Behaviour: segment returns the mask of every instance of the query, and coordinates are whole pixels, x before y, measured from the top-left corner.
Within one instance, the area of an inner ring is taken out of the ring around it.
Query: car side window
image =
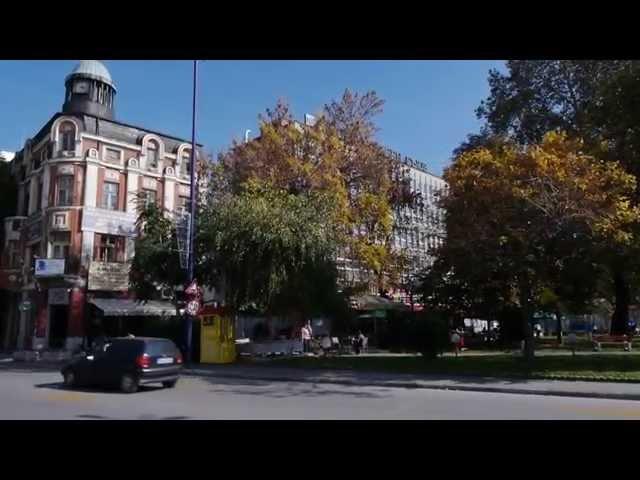
[[[141,345],[137,342],[133,341],[121,341],[123,342],[114,343],[110,357],[115,359],[122,360],[133,360],[136,356],[137,352],[141,349]]]
[[[167,341],[156,341],[147,343],[146,352],[151,356],[172,356],[176,354],[176,348],[173,342]]]
[[[102,346],[93,350],[94,351],[90,354],[95,358],[101,358],[105,357],[107,352],[110,348],[111,344],[106,344]]]

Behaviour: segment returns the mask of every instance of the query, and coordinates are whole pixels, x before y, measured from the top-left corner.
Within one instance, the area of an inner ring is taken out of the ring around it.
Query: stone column
[[[29,189],[29,205],[27,206],[29,215],[33,214],[37,210],[36,205],[37,207],[37,196],[38,184],[37,180],[35,176],[30,178]]]
[[[137,199],[139,179],[139,174],[128,170],[127,175],[127,179],[126,183],[127,189],[125,203],[126,201],[126,213],[136,213],[137,209]]]
[[[165,177],[164,186],[164,195],[163,204],[164,208],[168,211],[174,211],[175,207],[175,188],[176,182],[172,179]]]
[[[43,180],[43,186],[41,204],[40,206],[43,211],[48,206],[50,185],[51,183],[51,168],[49,165],[45,165],[44,169]]]
[[[67,332],[67,336],[65,348],[68,350],[73,350],[78,346],[82,345],[85,334],[85,313],[86,291],[81,288],[72,288],[70,293],[68,325]]]
[[[92,258],[93,258],[94,239],[94,232],[90,231],[83,231],[82,234],[81,260],[81,264],[84,268],[88,269]]]
[[[97,192],[98,184],[98,166],[94,164],[87,162],[85,178],[84,205],[91,207],[96,207]]]
[[[47,346],[47,332],[49,328],[49,312],[46,293],[42,292],[35,295],[36,301],[32,308],[36,309],[34,334],[32,342],[32,348],[35,350],[44,350]]]

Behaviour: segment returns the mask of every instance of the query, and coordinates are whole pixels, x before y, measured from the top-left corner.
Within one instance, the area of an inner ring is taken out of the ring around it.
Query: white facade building
[[[405,167],[410,183],[411,191],[418,194],[420,200],[417,206],[402,208],[395,212],[393,247],[395,251],[403,253],[408,260],[408,264],[400,282],[406,288],[401,288],[391,293],[399,300],[408,301],[407,289],[418,273],[422,271],[433,262],[435,249],[442,245],[444,240],[443,211],[439,208],[437,201],[441,194],[446,191],[446,182],[441,178],[429,172],[425,164],[407,157],[403,157],[396,152],[388,151]],[[365,282],[370,279],[370,273],[361,268],[352,260],[342,257],[338,257],[338,267],[342,274],[342,282],[346,285],[352,285]],[[378,294],[372,289],[371,293]]]
[[[14,152],[6,151],[0,151],[0,161],[3,161],[8,162],[12,161],[15,156],[15,154]]]

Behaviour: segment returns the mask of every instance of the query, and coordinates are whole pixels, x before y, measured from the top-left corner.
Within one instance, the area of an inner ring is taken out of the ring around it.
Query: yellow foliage
[[[626,243],[633,241],[633,229],[640,219],[640,211],[630,202],[636,186],[635,177],[627,173],[617,162],[604,162],[584,153],[582,141],[570,139],[564,132],[549,132],[540,144],[524,149],[508,146],[498,152],[482,148],[464,152],[444,174],[449,186],[450,194],[444,205],[450,209],[451,228],[466,228],[478,235],[491,235],[482,223],[494,223],[498,231],[511,228],[510,234],[524,240],[541,221],[547,226],[583,225],[594,233],[594,241]]]

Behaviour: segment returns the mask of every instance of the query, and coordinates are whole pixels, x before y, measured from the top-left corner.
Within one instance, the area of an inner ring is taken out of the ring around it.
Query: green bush
[[[414,352],[419,352],[426,358],[432,359],[449,348],[449,323],[445,316],[438,312],[431,311],[429,312],[389,312],[389,317],[384,335],[381,339],[381,346],[393,351]]]

